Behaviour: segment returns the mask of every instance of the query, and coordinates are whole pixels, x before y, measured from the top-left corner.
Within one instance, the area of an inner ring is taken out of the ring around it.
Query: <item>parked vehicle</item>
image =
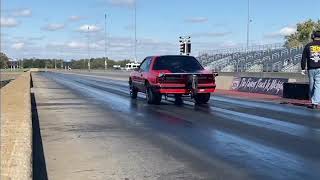
[[[113,65],[113,69],[116,70],[121,70],[121,66],[119,65]]]
[[[129,78],[130,95],[132,99],[138,98],[137,97],[138,92],[145,93],[148,104],[158,104],[161,102],[162,96],[174,95],[176,103],[182,103],[182,96],[191,96],[197,104],[203,104],[208,102],[212,93],[214,92],[216,87],[215,82],[215,78],[217,74],[203,68],[196,58],[190,56],[168,55],[166,56],[152,56],[145,58],[139,67],[132,72]]]

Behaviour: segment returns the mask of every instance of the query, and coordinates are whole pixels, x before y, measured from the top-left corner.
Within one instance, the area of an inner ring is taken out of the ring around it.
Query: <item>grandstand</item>
[[[293,48],[286,48],[278,44],[274,44],[275,45],[254,46],[248,49],[231,49],[211,51],[201,52],[198,57],[199,60],[205,68],[214,70],[218,72],[298,72],[300,69],[300,63],[302,55],[303,47]]]

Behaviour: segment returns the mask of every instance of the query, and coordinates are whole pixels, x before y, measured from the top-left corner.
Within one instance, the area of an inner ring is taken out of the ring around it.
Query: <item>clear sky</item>
[[[134,57],[134,0],[21,0],[1,0],[1,51],[5,52],[9,57],[17,58],[28,57],[48,57],[63,58],[67,60],[91,57],[104,57],[104,14],[107,13],[107,27],[108,41],[107,52],[108,56],[119,60]],[[137,51],[139,60],[148,55],[177,54],[179,50],[178,37],[182,35],[191,35],[193,44],[193,55],[197,55],[200,51],[244,46],[246,42],[247,0],[231,0],[227,1],[215,0],[136,0],[137,6]],[[281,43],[284,36],[294,32],[296,23],[309,19],[315,20],[320,19],[320,0],[250,0],[250,12],[252,21],[250,25],[250,45],[260,44]],[[87,47],[88,41],[90,45],[89,52]],[[88,25],[90,29],[88,34]]]

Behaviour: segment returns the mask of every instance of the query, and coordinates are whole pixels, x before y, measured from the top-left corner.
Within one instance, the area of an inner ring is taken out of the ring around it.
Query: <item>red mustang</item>
[[[216,87],[215,80],[217,73],[213,73],[204,69],[200,63],[194,57],[190,56],[171,55],[169,56],[154,56],[145,58],[138,68],[133,72],[131,74],[129,79],[130,95],[132,99],[136,99],[138,92],[145,93],[148,104],[159,104],[162,98],[162,95],[174,95],[176,103],[182,103],[182,96],[191,95],[197,104],[203,104],[208,102],[210,98],[210,93],[214,92]]]

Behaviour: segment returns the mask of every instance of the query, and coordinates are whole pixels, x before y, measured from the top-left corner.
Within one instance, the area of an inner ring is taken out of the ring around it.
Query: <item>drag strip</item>
[[[311,139],[318,138],[314,140],[320,140],[320,129],[314,128],[308,128],[301,125],[294,124],[292,123],[270,118],[258,116],[253,114],[243,113],[218,107],[210,106],[210,108],[213,112],[217,114],[217,113],[221,114],[220,116],[245,123],[266,128],[268,128],[293,135],[307,138]],[[76,80],[76,82],[98,89],[117,94],[121,93],[129,96],[128,91],[128,85],[122,82],[118,82],[110,80],[106,81],[107,80],[98,80],[94,79],[86,80],[82,79],[80,80]],[[259,107],[262,109],[270,106],[264,105],[266,106],[261,105],[264,103],[258,103],[248,102],[244,101],[243,103],[233,100],[227,100],[227,102],[232,104],[243,105],[249,106],[250,108],[255,107]],[[307,112],[300,109],[299,113],[304,112],[303,115],[308,114],[308,116],[313,117],[319,115],[319,114]],[[278,108],[267,108],[267,110],[280,109],[281,112],[283,112],[281,109],[284,109],[286,107]],[[311,132],[310,136],[305,134],[309,131]],[[220,97],[217,98],[221,101],[225,101]],[[192,106],[195,104],[186,103]],[[215,101],[215,98],[211,103]],[[189,100],[185,102],[190,102]]]
[[[134,136],[138,136],[146,142],[150,143],[176,159],[180,159],[192,171],[205,179],[209,179],[218,174],[222,180],[231,178],[244,179],[319,179],[320,175],[318,171],[320,162],[320,128],[319,113],[305,109],[266,103],[241,100],[223,97],[214,97],[208,105],[197,106],[186,100],[183,106],[174,105],[171,101],[164,101],[159,105],[149,105],[145,102],[144,95],[139,95],[138,100],[131,100],[129,96],[127,82],[106,79],[92,76],[88,77],[80,75],[56,73],[40,73],[39,75],[59,84],[80,97],[90,98],[90,101],[103,110],[112,111],[123,125],[119,128],[126,128]],[[148,158],[148,154],[138,154],[141,159]],[[108,123],[107,117],[105,122],[101,122],[101,127]],[[140,135],[145,133],[149,135],[140,137]],[[96,119],[90,119],[93,123]]]
[[[278,104],[271,102],[261,102],[250,100],[237,99],[219,95],[218,96],[214,94],[211,100],[210,104],[213,106],[218,105],[223,108],[235,111],[244,111],[250,114],[263,117],[267,117],[279,120],[287,121],[306,126],[315,127],[320,128],[320,122],[316,119],[320,119],[320,112],[316,112],[305,108],[297,107],[289,105]],[[68,73],[69,76],[76,78],[78,82],[82,83],[86,83],[88,85],[95,86],[99,88],[105,88],[108,84],[107,88],[113,89],[117,92],[122,92],[128,95],[128,82],[126,81],[113,80],[112,77],[97,76],[84,74],[80,74]],[[308,121],[302,121],[300,120],[308,118]],[[145,97],[144,95],[140,95],[141,99]],[[185,101],[191,101],[188,97]],[[86,78],[80,78],[81,76]]]

